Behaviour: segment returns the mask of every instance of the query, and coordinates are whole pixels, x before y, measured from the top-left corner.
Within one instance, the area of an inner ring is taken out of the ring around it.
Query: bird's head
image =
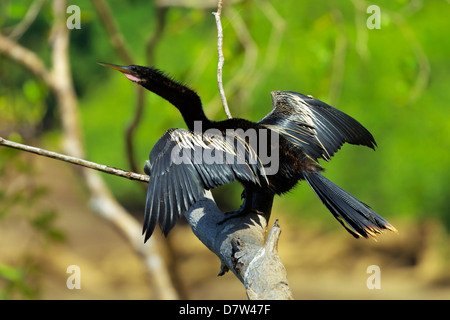
[[[138,84],[168,101],[177,108],[179,109],[186,123],[190,129],[194,129],[194,121],[209,121],[203,112],[201,100],[195,91],[191,89],[187,86],[177,81],[166,75],[161,71],[153,67],[147,67],[136,65],[123,66],[105,63],[98,63],[101,65],[121,72],[130,80]]]
[[[122,72],[127,78],[133,82],[135,82],[141,84],[147,81],[147,80],[151,74],[155,73],[156,70],[152,68],[135,65],[123,66],[113,64],[105,63],[101,63],[99,62],[100,65]]]

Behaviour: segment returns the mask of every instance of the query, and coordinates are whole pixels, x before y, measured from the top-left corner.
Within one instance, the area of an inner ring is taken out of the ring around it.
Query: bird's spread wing
[[[364,145],[374,149],[376,145],[375,140],[368,130],[353,118],[321,101],[305,95],[298,93],[286,91],[274,91],[272,94],[273,110],[258,123],[264,126],[279,133],[295,145],[302,149],[303,152],[312,159],[316,160],[322,158],[328,161],[340,148],[345,142],[358,145]]]
[[[149,239],[158,221],[165,236],[170,231],[179,216],[190,208],[195,202],[203,197],[204,191],[236,180],[245,181],[260,185],[267,183],[263,167],[255,151],[246,144],[244,139],[232,133],[223,136],[219,131],[215,134],[199,133],[181,129],[170,129],[161,137],[152,150],[144,170],[150,177],[147,191],[144,226],[145,240]]]

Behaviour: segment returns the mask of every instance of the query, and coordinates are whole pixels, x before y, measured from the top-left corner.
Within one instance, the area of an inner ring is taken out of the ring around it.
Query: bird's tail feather
[[[317,172],[313,173],[304,173],[304,177],[316,194],[339,222],[356,238],[360,236],[367,238],[370,236],[375,238],[379,234],[385,229],[396,232],[398,231],[383,218],[375,212],[368,206]]]

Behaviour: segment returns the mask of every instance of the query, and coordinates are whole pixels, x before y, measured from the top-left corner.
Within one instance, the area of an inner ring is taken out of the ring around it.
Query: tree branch
[[[133,63],[133,59],[129,51],[126,46],[122,35],[119,31],[117,24],[113,16],[111,9],[106,1],[102,0],[93,0],[92,2],[101,20],[103,25],[109,36],[111,43],[113,47],[119,55],[124,62],[129,65]]]
[[[218,64],[217,75],[217,79],[218,83],[219,91],[224,109],[227,116],[230,120],[232,118],[231,114],[229,110],[223,86],[222,75],[222,71],[224,63],[223,48],[223,32],[221,22],[222,0],[218,0],[218,8],[217,12],[212,12],[215,18],[218,34],[218,40],[217,44],[219,60]]]
[[[111,45],[121,59],[123,60],[124,64],[130,65],[133,64],[133,58],[131,53],[127,47],[122,34],[112,13],[110,6],[103,0],[93,0],[94,7],[110,40]],[[127,127],[125,131],[125,145],[128,162],[131,170],[136,172],[138,169],[137,163],[135,159],[135,153],[133,141],[133,135],[139,123],[144,107],[144,88],[137,86],[136,89],[136,104],[134,116],[131,122]]]
[[[15,61],[22,65],[30,71],[37,77],[41,79],[52,89],[55,87],[55,82],[54,84],[53,78],[50,72],[46,67],[40,57],[30,50],[24,47],[0,33],[0,52]]]
[[[342,21],[342,12],[338,8],[333,6],[330,10],[331,17],[337,27],[338,34],[335,41],[335,46],[333,55],[332,68],[332,72],[330,77],[329,94],[328,100],[331,105],[337,104],[342,91],[343,82],[345,70],[346,59],[348,47],[348,41],[345,29],[345,25]]]
[[[251,214],[231,219],[222,224],[217,223],[222,221],[224,216],[215,203],[211,193],[207,191],[204,198],[196,203],[185,215],[195,235],[214,253],[218,256],[222,264],[219,275],[223,275],[226,271],[231,270],[244,285],[248,298],[252,300],[275,299],[285,300],[294,299],[288,285],[286,271],[278,255],[277,250],[278,240],[281,230],[276,220],[266,242],[264,242],[266,221],[261,215]]]
[[[126,152],[130,169],[136,172],[138,171],[138,167],[135,154],[134,135],[142,120],[142,116],[144,112],[145,96],[145,88],[138,86],[135,111],[130,122],[127,126],[125,132],[125,140]],[[162,37],[165,26],[167,11],[168,13],[168,8],[158,8],[156,10],[156,29],[152,36],[147,40],[146,47],[146,65],[155,65],[155,52],[157,45]]]
[[[259,0],[258,7],[264,14],[272,25],[272,30],[268,36],[268,42],[264,50],[260,49],[250,34],[249,28],[241,15],[243,14],[232,7],[227,0],[227,5],[228,15],[232,17],[230,24],[233,28],[238,39],[244,50],[244,56],[242,65],[239,69],[226,83],[225,88],[234,95],[233,100],[240,105],[244,105],[248,104],[248,100],[252,97],[252,93],[255,87],[269,75],[274,67],[278,56],[284,31],[286,27],[286,22],[269,1],[265,0]],[[214,97],[208,104],[208,111],[211,116],[215,116],[220,109],[219,103],[215,102],[219,97]],[[258,69],[256,66],[258,61],[259,51],[264,52],[263,62],[258,64]],[[198,68],[198,62],[194,65]]]
[[[149,176],[127,171],[120,169],[99,164],[78,158],[35,147],[30,146],[11,141],[0,137],[0,145],[36,154],[42,156],[59,160],[67,162],[81,166],[99,171],[133,180],[148,182],[150,178]]]
[[[35,0],[29,7],[23,19],[15,26],[7,29],[11,29],[11,33],[10,31],[9,36],[11,39],[17,40],[28,30],[31,25],[35,20],[43,5],[46,0]]]

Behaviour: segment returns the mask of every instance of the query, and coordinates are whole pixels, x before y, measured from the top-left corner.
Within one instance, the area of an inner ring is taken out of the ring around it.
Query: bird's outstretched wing
[[[272,91],[273,110],[258,123],[272,130],[276,131],[302,150],[307,156],[314,160],[322,158],[328,161],[340,148],[345,142],[357,145],[364,145],[374,149],[376,145],[373,135],[357,121],[351,117],[319,100],[302,94],[288,91]]]
[[[216,134],[187,131],[183,129],[170,129],[161,137],[152,150],[144,170],[150,177],[147,192],[143,233],[145,233],[145,242],[151,236],[158,222],[164,234],[167,235],[174,225],[178,217],[186,211],[197,201],[203,197],[204,191],[236,180],[252,182],[252,184],[263,185],[268,182],[263,167],[255,151],[246,144],[245,140],[232,133],[222,134],[219,130]]]

